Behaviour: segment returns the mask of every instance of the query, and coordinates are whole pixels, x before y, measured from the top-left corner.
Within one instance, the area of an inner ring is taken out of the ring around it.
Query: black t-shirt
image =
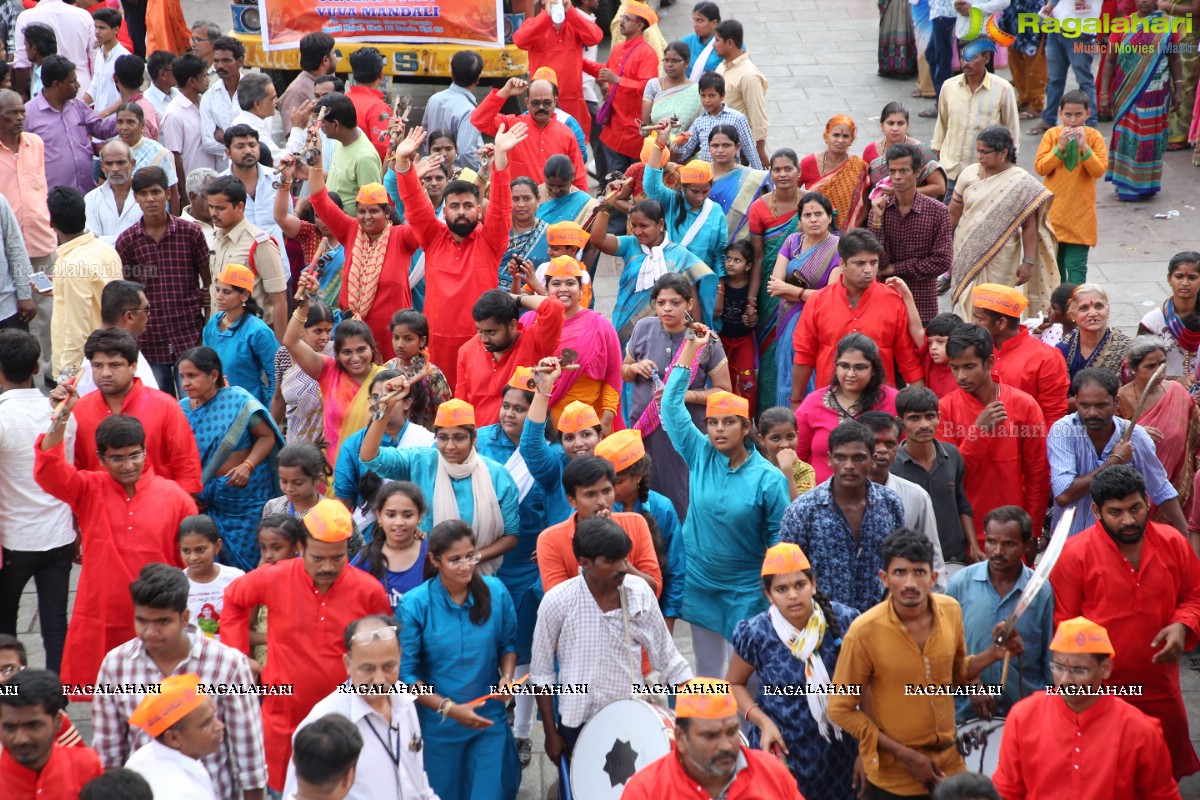
[[[743,337],[752,333],[754,329],[745,325],[742,318],[747,308],[749,296],[749,283],[741,288],[726,285],[724,295],[724,306],[721,318],[721,328],[720,335],[729,338]]]

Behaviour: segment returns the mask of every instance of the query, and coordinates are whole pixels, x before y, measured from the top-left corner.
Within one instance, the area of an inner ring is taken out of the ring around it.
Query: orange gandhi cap
[[[709,678],[696,678],[680,687],[676,695],[676,717],[696,719],[723,719],[737,715],[737,705],[727,681]]]
[[[747,399],[726,391],[719,391],[707,396],[706,417],[733,415],[749,419],[749,407]]]
[[[627,469],[645,457],[645,450],[640,430],[631,428],[614,432],[604,439],[596,446],[595,455],[610,462],[618,473]]]
[[[573,401],[565,407],[558,420],[558,429],[561,434],[574,433],[589,428],[600,426],[601,422],[593,406],[579,401]]]
[[[391,199],[383,185],[376,182],[361,185],[356,198],[356,204],[370,204],[391,205]]]
[[[574,246],[577,250],[586,247],[591,235],[575,221],[564,221],[548,225],[546,235],[548,244],[556,246]]]
[[[534,379],[534,375],[530,367],[518,366],[506,386],[506,388],[512,388],[524,391],[536,391],[536,383]]]
[[[560,255],[550,260],[549,265],[545,274],[545,278],[562,277],[571,277],[580,278],[583,273],[583,268],[579,261],[568,255]]]
[[[142,729],[152,737],[156,738],[205,702],[206,698],[199,690],[200,677],[195,674],[186,674],[166,677],[161,681],[159,693],[147,694],[129,717],[128,724]]]
[[[556,70],[547,66],[542,66],[535,71],[532,76],[531,81],[541,80],[545,80],[558,87],[558,78]]]
[[[711,182],[713,174],[711,164],[705,160],[695,159],[679,168],[678,173],[680,181],[685,184],[695,184]]]
[[[793,543],[784,542],[769,548],[766,553],[761,571],[761,576],[785,574],[811,569],[811,565],[808,559],[800,547]]]
[[[231,263],[226,265],[217,277],[218,280],[230,286],[246,291],[252,291],[254,286],[254,273],[247,266],[240,264]]]
[[[467,402],[454,398],[439,405],[434,422],[434,427],[459,427],[475,425],[475,416],[473,406]]]
[[[1107,630],[1102,626],[1083,617],[1078,617],[1061,622],[1048,649],[1062,653],[1081,653],[1115,655]]]
[[[644,140],[640,155],[641,162],[648,164],[657,140],[657,131],[647,136]],[[663,154],[661,160],[664,167],[670,158],[670,149],[665,144],[661,149]]]
[[[990,310],[1007,316],[1019,318],[1028,304],[1028,298],[1017,289],[999,284],[982,284],[973,288],[973,303],[974,307]]]
[[[348,540],[353,534],[353,523],[352,516],[343,503],[329,498],[321,498],[302,520],[306,530],[316,540],[329,543],[334,543]]]

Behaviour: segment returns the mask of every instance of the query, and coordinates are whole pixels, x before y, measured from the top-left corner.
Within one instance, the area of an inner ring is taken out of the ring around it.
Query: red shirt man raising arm
[[[473,299],[498,286],[498,266],[509,244],[512,204],[509,182],[509,153],[527,137],[527,125],[518,122],[510,131],[502,124],[496,132],[490,196],[486,217],[482,214],[477,186],[465,181],[451,181],[443,195],[444,222],[438,218],[411,165],[412,158],[425,139],[426,133],[420,126],[414,127],[397,147],[395,167],[400,195],[405,205],[408,224],[413,228],[426,255],[426,312],[430,327],[430,361],[442,369],[453,388],[455,381],[458,349],[476,334],[473,320],[464,311],[464,299]]]

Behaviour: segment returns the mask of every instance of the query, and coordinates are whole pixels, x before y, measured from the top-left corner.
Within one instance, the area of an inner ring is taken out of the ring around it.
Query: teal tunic
[[[411,448],[382,448],[375,459],[362,465],[386,480],[407,480],[416,484],[424,494],[429,508],[421,523],[421,529],[429,533],[433,527],[432,506],[439,454],[436,448],[415,447]],[[504,521],[504,534],[517,536],[519,532],[519,495],[514,481],[502,465],[483,457],[491,478]],[[469,525],[473,525],[474,499],[470,477],[451,480],[461,519]]]
[[[689,207],[683,208],[682,220],[679,211],[687,204],[681,193],[666,187],[663,183],[662,170],[647,166],[644,173],[643,184],[647,196],[663,205],[668,234],[671,242],[682,243],[687,233],[697,221],[702,210],[694,210]],[[713,201],[713,205],[702,226],[686,247],[720,277],[724,275],[725,249],[729,241],[727,220],[724,211]]]
[[[481,625],[475,625],[468,619],[475,600],[470,594],[462,607],[454,603],[438,577],[404,594],[400,604],[401,680],[410,685],[420,680],[443,696],[462,703],[488,694],[499,679],[501,657],[516,650],[516,619],[512,599],[498,578],[482,577],[491,595],[492,615]],[[424,762],[431,786],[442,800],[513,800],[520,786],[521,772],[503,701],[489,701],[476,709],[476,713],[492,721],[494,725],[478,731],[441,718],[438,712],[416,705],[424,739]]]
[[[768,605],[761,585],[761,567],[767,549],[779,542],[780,522],[789,502],[786,476],[752,448],[748,460],[732,471],[727,457],[719,453],[696,427],[682,400],[687,388],[687,370],[679,369],[671,371],[662,400],[662,425],[678,453],[689,466],[689,510],[682,529],[687,566],[682,607],[682,619],[719,633],[730,642],[737,623],[764,611]]]

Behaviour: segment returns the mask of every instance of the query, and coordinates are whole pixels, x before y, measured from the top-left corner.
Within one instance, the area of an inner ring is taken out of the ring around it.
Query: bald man
[[[510,78],[503,87],[490,93],[471,114],[470,121],[482,134],[494,136],[502,124],[509,130],[518,122],[531,122],[527,137],[510,152],[510,174],[512,178],[527,176],[539,185],[544,179],[544,166],[550,156],[556,154],[568,155],[575,167],[574,185],[587,192],[587,173],[579,144],[570,128],[556,118],[556,88],[547,80],[536,80],[530,83],[518,78]],[[502,107],[509,97],[521,95],[528,92],[529,116],[525,117],[500,113]]]
[[[106,181],[85,195],[86,221],[87,229],[103,242],[113,245],[121,232],[137,223],[142,217],[141,208],[135,201],[131,187],[132,176],[136,166],[131,150],[125,143],[117,138],[103,145],[100,153],[101,171]]]

